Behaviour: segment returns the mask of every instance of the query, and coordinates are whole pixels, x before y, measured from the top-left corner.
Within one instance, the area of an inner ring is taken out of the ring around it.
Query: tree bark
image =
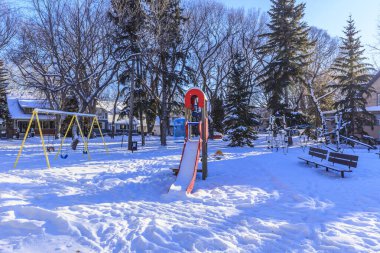
[[[306,81],[306,83],[308,87],[312,100],[316,107],[318,113],[321,120],[322,129],[322,133],[326,133],[328,129],[327,124],[318,100],[316,96],[315,97],[314,89],[311,82]],[[326,135],[325,138],[326,138],[326,142],[328,143],[330,142],[330,138],[329,135]]]
[[[168,106],[167,102],[168,98],[168,87],[167,68],[166,57],[162,51],[161,56],[161,62],[163,70],[162,71],[162,94],[161,115],[160,121],[161,127],[161,145],[166,147],[167,143],[167,133],[168,129],[167,120],[168,116],[167,114]]]
[[[133,124],[134,106],[134,95],[135,77],[135,58],[132,59],[131,78],[131,87],[129,101],[129,121],[128,140],[128,149],[131,150],[132,150],[132,140]]]

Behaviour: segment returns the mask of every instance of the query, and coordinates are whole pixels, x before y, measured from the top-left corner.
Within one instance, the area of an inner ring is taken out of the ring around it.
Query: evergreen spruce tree
[[[302,21],[304,15],[305,5],[304,3],[296,5],[295,0],[271,0],[272,6],[268,13],[271,19],[268,25],[271,32],[261,35],[268,39],[266,44],[258,49],[260,53],[271,58],[269,62],[258,77],[259,83],[263,86],[266,93],[270,94],[268,106],[274,114],[282,108],[289,106],[289,87],[300,83],[299,79],[303,74],[305,65],[309,56],[308,49],[312,44],[308,39],[308,35],[309,29],[306,23]]]
[[[344,37],[342,38],[342,44],[340,47],[340,53],[332,68],[335,72],[335,79],[337,83],[331,86],[339,89],[341,95],[340,99],[335,102],[336,109],[343,114],[343,119],[350,122],[348,129],[350,135],[359,134],[365,134],[363,127],[365,125],[373,125],[374,117],[366,109],[366,96],[371,95],[372,88],[366,85],[371,79],[373,75],[369,75],[372,68],[370,64],[365,63],[364,50],[356,29],[354,21],[350,15],[344,31]]]
[[[4,62],[0,59],[0,119],[4,120],[6,125],[7,131],[8,133],[11,129],[12,125],[8,107],[7,102],[7,71],[6,71]]]
[[[212,116],[211,114],[213,121],[212,120],[212,125],[211,127],[217,131],[223,133],[224,126],[223,125],[223,121],[225,116],[225,112],[224,108],[223,99],[221,98],[216,98],[214,102],[214,106],[212,112]]]
[[[252,107],[250,106],[249,95],[249,91],[245,76],[246,76],[246,72],[244,64],[244,58],[238,53],[234,55],[232,70],[229,80],[227,91],[228,92],[225,107],[226,117],[223,123],[225,125],[225,129],[230,138],[230,142],[229,146],[248,146],[253,147],[254,143],[253,142],[257,137],[253,127],[257,124],[256,116],[252,111]]]
[[[124,80],[123,84],[127,83],[124,81],[128,79],[130,85],[123,90],[123,93],[128,90],[128,94],[124,102],[125,106],[124,110],[129,112],[128,115],[129,120],[128,125],[128,150],[132,149],[133,116],[135,113],[135,88],[139,88],[137,82],[141,81],[141,59],[142,49],[140,45],[143,27],[146,25],[144,6],[146,1],[142,0],[112,0],[109,14],[110,18],[114,25],[114,32],[113,36],[115,49],[113,53],[115,57],[120,58],[121,67],[122,71],[121,75]],[[145,144],[145,138],[142,133],[142,143]]]

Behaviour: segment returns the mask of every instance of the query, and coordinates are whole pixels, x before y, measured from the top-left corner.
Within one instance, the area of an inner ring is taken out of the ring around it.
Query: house
[[[374,138],[378,141],[380,141],[380,70],[372,79],[367,85],[369,87],[367,88],[372,87],[374,91],[370,93],[372,94],[367,98],[367,103],[366,110],[372,114],[377,118],[373,127],[369,126],[364,126],[364,131],[368,133],[368,135]],[[324,113],[325,116],[328,121],[327,124],[330,131],[335,127],[334,116],[336,112],[337,111],[329,111]]]
[[[110,133],[112,132],[112,125],[114,121],[115,130],[117,134],[121,134],[129,129],[129,120],[128,116],[121,117],[120,115],[124,107],[122,102],[116,103],[116,109],[114,101],[106,101],[98,101],[97,110],[97,115],[99,119],[99,122],[102,126],[102,131]],[[139,123],[137,119],[133,117],[133,125],[132,127],[134,132],[137,132],[137,127]]]
[[[160,121],[160,117],[158,116],[157,115],[154,124],[153,129],[151,134],[154,135],[159,135],[161,134]],[[173,135],[174,129],[174,120],[178,118],[183,118],[183,116],[175,115],[171,115],[169,119],[169,135]],[[143,127],[145,134],[147,131],[147,125],[145,117],[143,117]],[[137,130],[138,133],[141,133],[140,121],[138,121]]]
[[[46,101],[47,100],[35,99],[27,99],[7,96],[7,100],[10,117],[12,121],[13,129],[9,130],[15,135],[18,133],[22,134],[26,132],[30,118],[31,118],[33,110],[36,108],[45,109],[51,109]],[[54,125],[55,117],[52,115],[46,115],[40,114],[39,118],[41,125],[42,133],[46,135],[47,134],[55,134],[55,123]],[[31,129],[34,129],[35,134],[39,134],[38,127],[36,126],[36,122],[32,122]]]
[[[13,128],[10,130],[12,135],[22,134],[26,132],[30,118],[31,118],[33,110],[37,108],[42,109],[51,109],[46,99],[23,98],[11,96],[7,96],[7,101]],[[115,123],[116,133],[121,134],[128,129],[129,121],[128,116],[120,118],[120,114],[123,108],[122,103],[117,103],[115,117],[114,116],[114,101],[99,101],[96,110],[96,115],[98,116],[98,120],[103,133],[107,133],[112,132],[112,124]],[[51,115],[39,114],[39,119],[41,123],[42,134],[47,135],[51,135],[55,134],[55,116]],[[135,117],[133,120],[133,129],[136,133],[139,122]],[[39,134],[38,127],[34,121],[31,126],[35,134]],[[5,130],[5,123],[3,119],[0,119],[0,130]],[[99,134],[99,132],[96,126],[93,131]]]
[[[371,91],[371,96],[367,98],[367,105],[366,109],[376,117],[375,125],[373,127],[367,126],[364,129],[369,135],[373,137],[377,140],[379,141],[380,139],[380,71],[378,71],[378,72],[372,79],[368,84],[368,87],[372,87],[374,91],[372,93]]]

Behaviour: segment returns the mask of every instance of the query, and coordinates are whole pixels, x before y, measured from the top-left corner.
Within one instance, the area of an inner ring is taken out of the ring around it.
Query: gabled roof
[[[15,97],[7,96],[7,100],[9,112],[11,117],[11,119],[25,120],[29,120],[31,118],[31,114],[25,113],[24,112],[19,102],[19,99]],[[54,117],[49,116],[45,115],[40,114],[42,115],[39,115],[39,119],[45,120],[52,119],[53,121]],[[26,105],[30,105],[32,102],[29,103],[27,102],[23,104]],[[27,107],[30,108],[40,108],[38,107]],[[40,109],[44,109],[46,108],[42,108]]]

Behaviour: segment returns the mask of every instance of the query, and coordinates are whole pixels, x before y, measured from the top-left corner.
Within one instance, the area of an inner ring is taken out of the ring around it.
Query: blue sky
[[[361,31],[362,41],[364,45],[373,44],[377,42],[377,36],[378,32],[377,25],[380,24],[380,0],[296,0],[299,2],[306,2],[306,8],[305,19],[309,25],[315,26],[327,30],[331,36],[342,36],[342,31],[348,17],[351,13],[356,22],[357,28]],[[231,7],[256,8],[266,12],[270,9],[270,0],[217,0]],[[22,0],[8,0],[9,3],[20,5],[28,1]]]
[[[378,32],[377,25],[380,24],[380,0],[297,0],[298,3],[302,2],[306,2],[305,20],[309,25],[318,27],[327,30],[331,36],[343,36],[342,30],[346,24],[346,20],[351,13],[354,19],[362,37],[362,45],[375,44],[377,41],[377,36]],[[228,6],[234,7],[257,8],[267,12],[270,8],[270,0],[218,0],[224,3]]]
[[[343,36],[342,30],[346,24],[346,20],[351,13],[354,19],[362,37],[362,43],[367,49],[367,54],[370,59],[371,51],[368,45],[376,45],[380,40],[378,25],[380,25],[380,0],[297,0],[298,3],[302,2],[306,2],[305,21],[311,26],[315,26],[319,28],[327,30],[331,36]],[[271,5],[270,0],[215,0],[221,2],[230,7],[239,7],[260,9],[265,12],[269,10]],[[23,0],[7,0],[10,4],[22,6],[27,1]]]

